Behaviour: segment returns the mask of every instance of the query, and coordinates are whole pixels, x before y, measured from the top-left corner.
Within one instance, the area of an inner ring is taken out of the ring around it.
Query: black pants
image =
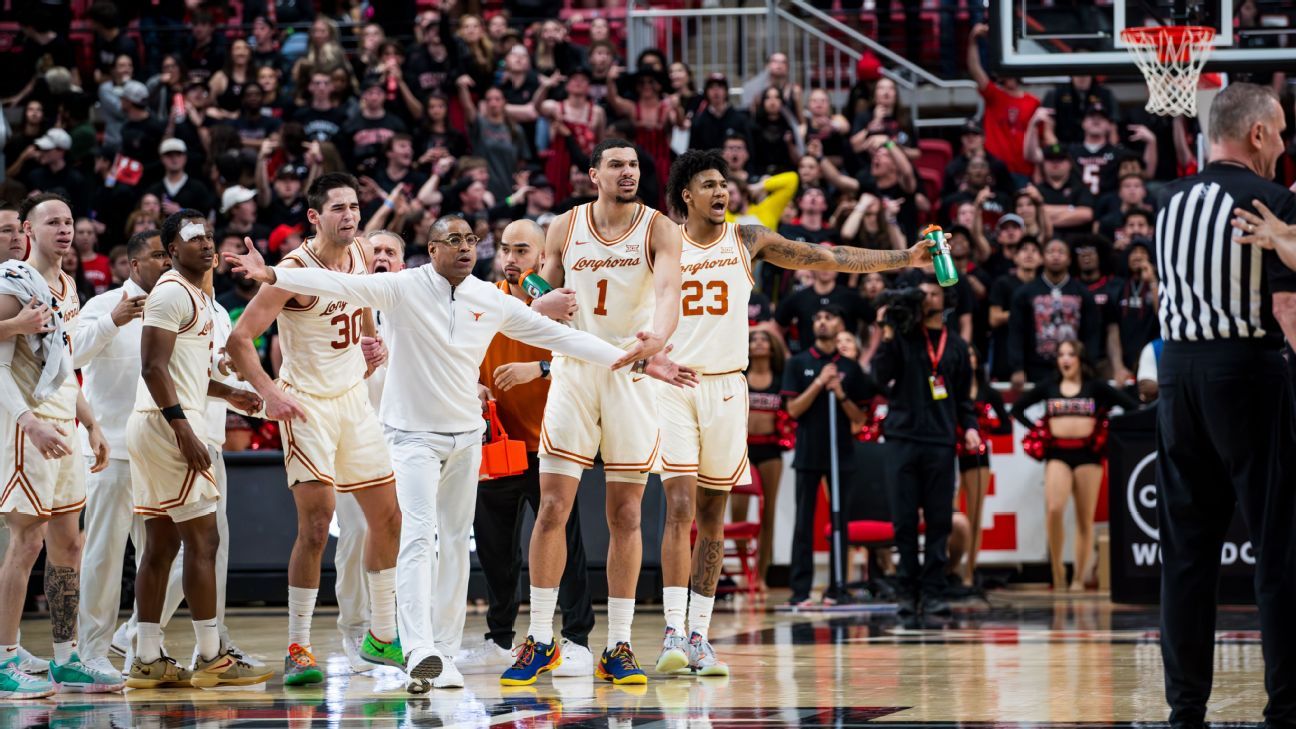
[[[830,476],[829,471],[802,469],[797,469],[795,489],[795,524],[792,545],[790,569],[790,584],[793,601],[809,598],[813,585],[815,569],[814,562],[815,514],[821,482],[827,483]],[[847,501],[847,495],[853,475],[852,470],[839,470],[843,512]],[[832,596],[839,593],[841,586],[834,582],[830,566],[830,584],[826,595]]]
[[[1216,601],[1222,543],[1235,509],[1240,506],[1256,555],[1255,578],[1269,701],[1264,713],[1269,727],[1296,727],[1296,522],[1296,468],[1292,385],[1279,352],[1244,342],[1170,343],[1166,344],[1159,366],[1157,453],[1159,538],[1162,553],[1161,642],[1171,724],[1202,724],[1212,684]]]
[[[477,553],[487,583],[488,605],[486,638],[505,648],[513,647],[515,622],[519,611],[518,592],[522,558],[520,541],[524,506],[529,504],[533,512],[538,511],[540,495],[537,453],[528,453],[528,470],[519,476],[482,482],[478,491],[474,525]],[[588,647],[588,637],[595,622],[581,531],[578,508],[574,507],[567,524],[567,561],[559,588],[558,604],[563,617],[562,637]]]
[[[945,573],[948,560],[948,541],[952,528],[953,504],[956,485],[956,453],[953,445],[941,446],[900,439],[893,439],[888,443],[887,478],[891,496],[892,517],[899,556],[897,576],[902,595],[938,597],[945,585]],[[925,554],[920,568],[918,549],[919,510],[925,523]]]

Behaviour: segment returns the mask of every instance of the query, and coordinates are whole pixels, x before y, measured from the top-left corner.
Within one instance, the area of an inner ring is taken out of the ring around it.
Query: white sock
[[[141,663],[151,663],[161,658],[161,651],[163,635],[160,623],[148,623],[140,621],[137,627],[137,644],[135,656]]]
[[[195,633],[197,649],[201,659],[210,660],[220,655],[220,636],[216,618],[205,620],[196,620],[192,621]]]
[[[370,631],[375,638],[384,643],[389,643],[396,637],[396,600],[395,593],[396,569],[392,567],[384,570],[367,572],[371,614],[371,624]]]
[[[61,665],[68,663],[71,659],[76,647],[75,641],[69,641],[65,642],[53,642],[54,662]]]
[[[537,643],[548,644],[554,642],[553,629],[553,616],[556,608],[558,597],[558,588],[543,588],[531,584],[530,589],[530,625],[528,633]]]
[[[0,646],[0,663],[6,662],[13,658],[17,657],[19,645],[17,643],[12,645],[8,645]]]
[[[663,588],[663,604],[667,628],[673,628],[677,634],[684,634],[686,612],[688,608],[689,592],[688,587],[668,586]]]
[[[691,590],[688,614],[688,626],[690,631],[698,633],[705,640],[708,636],[715,596],[707,597]]]
[[[629,643],[631,639],[631,631],[634,614],[635,604],[635,598],[623,598],[609,597],[607,606],[608,616],[608,632],[606,646],[608,650],[614,649],[618,643]]]
[[[309,650],[310,644],[311,621],[318,592],[318,588],[298,588],[290,585],[288,602],[289,616],[288,640],[289,644],[296,643]]]

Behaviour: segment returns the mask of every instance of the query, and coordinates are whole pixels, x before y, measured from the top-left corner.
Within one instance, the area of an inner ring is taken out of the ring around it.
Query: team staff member
[[[930,275],[919,285],[924,294],[922,326],[906,334],[884,324],[883,343],[872,361],[877,382],[890,385],[885,433],[888,445],[887,463],[893,518],[900,557],[898,568],[900,617],[911,621],[917,616],[920,597],[924,614],[947,616],[951,610],[942,597],[948,559],[947,544],[952,526],[956,459],[957,428],[964,429],[964,444],[969,451],[979,451],[981,441],[976,414],[970,395],[972,368],[967,344],[944,323],[945,292]],[[919,510],[926,525],[924,560],[920,571],[918,553]]]
[[[488,605],[485,643],[456,664],[465,673],[501,673],[513,664],[512,647],[519,602],[517,597],[521,566],[521,529],[524,504],[538,512],[540,499],[538,457],[540,426],[550,384],[550,352],[498,334],[492,341],[480,368],[480,381],[496,401],[498,415],[509,437],[526,441],[529,468],[519,476],[486,481],[478,489],[474,529],[478,558],[486,578]],[[590,676],[593,671],[593,658],[587,642],[595,621],[590,592],[578,509],[573,509],[567,524],[567,561],[559,587],[559,605],[563,613],[562,663],[554,672],[555,676]],[[539,270],[546,231],[531,220],[517,220],[504,229],[497,250],[506,279],[496,284],[500,290],[530,306],[531,301],[521,287],[521,278],[527,270]]]
[[[1210,107],[1210,162],[1200,174],[1172,182],[1164,190],[1156,227],[1156,266],[1161,275],[1159,315],[1164,346],[1160,362],[1157,440],[1157,499],[1162,560],[1161,645],[1172,726],[1203,726],[1211,688],[1220,549],[1235,508],[1241,508],[1256,553],[1255,582],[1269,702],[1264,711],[1267,727],[1296,726],[1296,573],[1291,566],[1296,547],[1296,451],[1293,447],[1293,386],[1280,349],[1283,338],[1296,343],[1296,274],[1273,252],[1237,248],[1226,224],[1237,206],[1248,212],[1262,202],[1285,224],[1296,223],[1296,198],[1271,180],[1283,150],[1284,114],[1271,89],[1239,82],[1221,91]],[[1257,223],[1243,215],[1241,225],[1254,234]]]
[[[389,313],[392,330],[387,387],[402,396],[384,397],[380,415],[391,443],[403,520],[397,570],[397,599],[401,643],[406,651],[407,691],[421,694],[433,687],[463,687],[463,680],[451,657],[458,652],[465,618],[469,569],[467,547],[480,467],[482,420],[476,386],[479,367],[494,334],[503,332],[522,341],[550,348],[573,357],[614,369],[632,363],[645,375],[680,384],[696,382],[696,375],[675,366],[662,355],[649,364],[638,359],[644,343],[624,351],[596,337],[545,318],[472,274],[478,241],[467,221],[455,215],[439,218],[430,229],[429,253],[433,264],[384,276],[359,276],[320,269],[270,268],[251,244],[245,255],[225,254],[248,277],[296,294],[339,297]]]

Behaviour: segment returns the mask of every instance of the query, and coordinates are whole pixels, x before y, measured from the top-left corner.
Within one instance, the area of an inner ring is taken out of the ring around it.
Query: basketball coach
[[[1281,350],[1283,338],[1296,343],[1296,273],[1284,265],[1274,251],[1236,244],[1231,224],[1234,209],[1253,210],[1259,200],[1285,223],[1296,223],[1296,196],[1271,181],[1284,146],[1281,136],[1285,123],[1279,100],[1269,88],[1238,82],[1221,91],[1209,108],[1210,161],[1198,175],[1175,181],[1164,189],[1156,225],[1156,264],[1162,276],[1159,318],[1165,345],[1160,365],[1157,443],[1158,510],[1162,556],[1161,644],[1172,727],[1204,727],[1207,702],[1211,692],[1217,591],[1222,543],[1235,509],[1239,507],[1250,533],[1256,556],[1255,589],[1259,609],[1268,703],[1263,714],[1269,727],[1296,727],[1296,414],[1293,391]]]

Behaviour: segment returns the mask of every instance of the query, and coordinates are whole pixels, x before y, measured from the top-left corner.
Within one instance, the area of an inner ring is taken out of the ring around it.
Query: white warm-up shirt
[[[353,275],[319,269],[276,268],[277,287],[299,294],[334,297],[381,310],[387,323],[389,359],[387,379],[379,417],[389,427],[407,431],[455,433],[479,430],[484,426],[477,390],[479,367],[496,332],[518,341],[610,368],[625,352],[593,335],[557,323],[530,310],[524,303],[471,275],[455,288],[430,265],[381,275]]]
[[[111,314],[123,297],[145,296],[146,292],[129,278],[121,288],[110,290],[89,300],[81,310],[79,324],[73,337],[73,368],[83,370],[83,392],[96,417],[110,448],[110,458],[127,460],[126,431],[127,420],[134,407],[141,370],[141,353],[142,319],[138,317],[119,327],[113,322]]]

